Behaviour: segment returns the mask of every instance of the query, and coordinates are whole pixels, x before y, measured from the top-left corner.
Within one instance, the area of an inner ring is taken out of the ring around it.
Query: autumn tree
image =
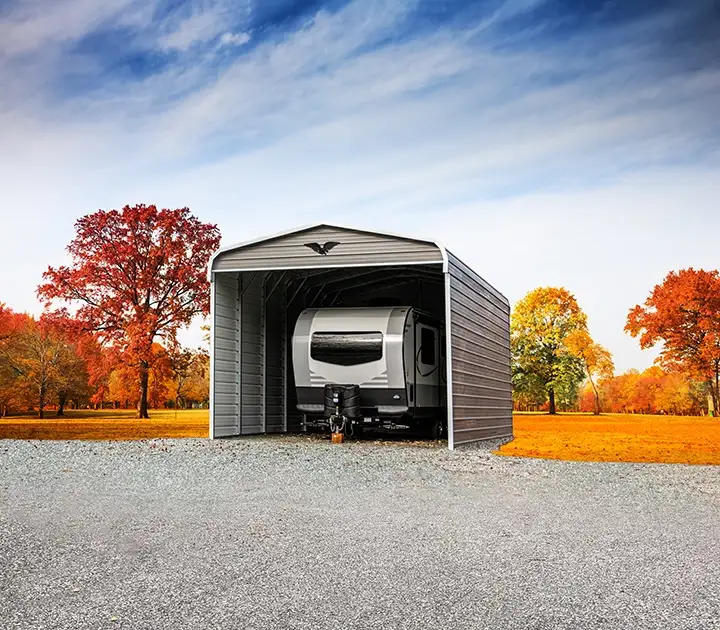
[[[690,412],[693,406],[693,399],[691,395],[692,385],[690,380],[683,375],[676,372],[672,372],[664,375],[660,380],[659,385],[655,392],[655,408],[672,414],[682,414]]]
[[[601,412],[600,395],[598,380],[612,377],[614,370],[614,366],[611,353],[601,345],[592,340],[587,330],[580,328],[571,332],[566,339],[566,344],[570,352],[580,359],[586,375],[594,393],[594,414],[598,416]]]
[[[0,302],[0,417],[4,417],[12,406],[17,405],[20,400],[17,384],[20,374],[8,358],[14,355],[19,333],[25,327],[28,315],[16,313]]]
[[[156,357],[152,346],[159,340],[167,347],[175,346],[178,330],[189,324],[196,315],[209,313],[209,284],[205,275],[209,258],[219,245],[220,235],[216,225],[202,223],[186,209],[158,209],[154,205],[125,206],[122,210],[97,211],[78,220],[75,225],[76,233],[67,249],[71,258],[70,266],[50,267],[43,275],[45,282],[38,289],[38,295],[49,304],[57,299],[77,306],[76,318],[89,330],[96,332],[100,340],[114,349],[120,359],[134,370],[139,387],[137,418],[148,418],[149,375]]]
[[[154,344],[153,351],[154,356],[153,369],[150,376],[148,394],[150,405],[155,408],[165,407],[172,398],[173,382],[173,374],[171,361],[167,350],[159,344]]]
[[[204,402],[209,394],[208,378],[209,374],[209,355],[202,349],[181,348],[169,352],[170,365],[173,375],[174,403],[176,408],[187,406],[188,401]]]
[[[521,411],[536,410],[547,401],[547,391],[545,386],[539,377],[531,373],[525,373],[518,370],[513,372],[513,392],[512,396],[516,409]]]
[[[98,402],[100,405],[105,400],[112,403],[113,408],[128,408],[135,399],[134,395],[136,391],[136,377],[135,370],[125,365],[119,365],[110,374],[108,380],[108,385],[106,394],[106,398]]]
[[[57,398],[72,385],[78,387],[84,376],[83,363],[72,342],[57,326],[57,322],[50,318],[42,317],[38,320],[26,315],[23,324],[16,331],[12,338],[0,348],[3,362],[15,376],[15,386],[28,402],[37,407],[39,418],[44,418],[45,410],[51,399]]]
[[[636,305],[628,314],[625,330],[634,337],[639,337],[640,345],[643,349],[662,343],[659,361],[666,368],[685,372],[700,378],[706,382],[711,394],[715,409],[719,409],[720,395],[720,271],[708,271],[689,268],[668,274],[660,285],[656,285],[643,305]]]
[[[702,414],[705,396],[703,383],[686,374],[674,370],[668,371],[656,365],[641,372],[634,369],[601,382],[602,397],[608,409],[613,412],[630,413],[641,413]]]
[[[102,407],[103,402],[107,399],[110,385],[110,379],[112,372],[117,366],[118,359],[115,353],[108,351],[98,340],[96,334],[78,331],[77,352],[83,357],[88,376],[88,385],[91,392],[88,401],[98,407]]]
[[[511,321],[511,343],[514,387],[522,389],[525,385],[542,386],[549,400],[549,414],[556,414],[556,391],[561,388],[565,391],[572,385],[577,393],[577,387],[583,378],[583,365],[567,346],[567,338],[573,332],[587,329],[587,319],[573,295],[564,288],[542,287],[530,292],[516,304]]]

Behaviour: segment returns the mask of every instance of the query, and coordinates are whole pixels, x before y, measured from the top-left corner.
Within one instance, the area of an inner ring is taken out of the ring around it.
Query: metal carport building
[[[372,306],[394,302],[428,311],[444,319],[448,418],[448,446],[512,435],[512,393],[510,373],[510,304],[505,297],[451,253],[433,241],[322,224],[219,249],[210,262],[211,304],[210,438],[302,430],[302,417],[295,408],[290,342],[295,321],[305,308],[320,306]],[[329,252],[321,247],[330,241],[336,244]],[[319,244],[315,249],[308,246],[309,242]]]

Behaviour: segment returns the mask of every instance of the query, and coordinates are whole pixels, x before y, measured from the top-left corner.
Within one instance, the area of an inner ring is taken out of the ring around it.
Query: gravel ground
[[[519,628],[720,629],[720,469],[709,467],[561,462],[495,457],[489,445],[453,452],[425,445],[357,443],[334,446],[313,438],[260,438],[239,440],[158,440],[138,442],[0,442],[0,628],[10,629],[345,628]]]

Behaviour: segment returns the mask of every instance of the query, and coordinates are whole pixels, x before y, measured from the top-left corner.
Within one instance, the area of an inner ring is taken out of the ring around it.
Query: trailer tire
[[[425,426],[423,432],[423,436],[427,439],[433,440],[437,440],[441,439],[441,424],[439,418],[435,418],[428,421]]]

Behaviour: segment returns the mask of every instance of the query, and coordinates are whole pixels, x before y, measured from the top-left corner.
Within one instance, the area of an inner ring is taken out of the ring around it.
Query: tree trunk
[[[58,405],[57,416],[64,416],[64,410],[66,402],[66,394],[64,393],[60,393],[58,399]]]
[[[599,392],[592,378],[589,378],[589,380],[593,389],[594,395],[594,415],[600,415],[601,411],[600,407],[600,403]]]
[[[41,386],[39,393],[39,411],[38,416],[40,419],[44,419],[45,396],[45,388]]]
[[[551,415],[555,415],[556,413],[555,394],[553,387],[548,389],[549,401],[549,414]]]
[[[136,418],[141,419],[149,419],[148,410],[148,392],[149,372],[148,363],[142,362],[140,370],[140,398]]]

